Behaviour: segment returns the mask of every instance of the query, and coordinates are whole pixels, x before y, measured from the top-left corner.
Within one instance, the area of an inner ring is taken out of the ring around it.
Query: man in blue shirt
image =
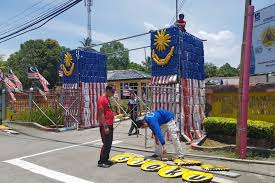
[[[151,129],[155,136],[155,143],[156,141],[155,148],[155,155],[153,155],[153,157],[162,156],[166,154],[167,154],[165,138],[165,133],[168,132],[171,136],[175,151],[179,158],[183,158],[184,154],[183,149],[179,140],[179,137],[177,132],[179,131],[177,127],[176,123],[174,119],[174,115],[172,112],[165,110],[156,110],[156,111],[146,114],[143,120],[137,124],[139,127],[144,128],[148,127]]]

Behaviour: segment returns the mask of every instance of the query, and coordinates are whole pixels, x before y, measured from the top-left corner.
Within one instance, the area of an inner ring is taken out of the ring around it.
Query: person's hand
[[[164,144],[162,147],[162,151],[163,155],[166,155],[167,153],[166,146]]]
[[[157,138],[155,136],[154,140],[155,138],[155,142],[158,146],[159,144],[159,142]]]
[[[105,134],[109,134],[109,130],[108,126],[104,126],[104,128]]]

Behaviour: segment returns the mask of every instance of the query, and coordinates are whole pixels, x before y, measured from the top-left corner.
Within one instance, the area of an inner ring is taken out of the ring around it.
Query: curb
[[[66,128],[68,127],[60,128],[49,128],[39,124],[35,122],[28,122],[12,121],[14,122],[8,121],[3,122],[7,124],[12,124],[21,125],[23,126],[35,128],[39,130],[50,132],[63,132],[72,130],[76,129],[74,127],[70,127]]]

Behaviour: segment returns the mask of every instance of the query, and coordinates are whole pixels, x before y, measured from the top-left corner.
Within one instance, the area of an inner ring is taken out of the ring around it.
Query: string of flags
[[[11,97],[12,100],[15,101],[16,101],[16,99],[13,93],[15,91],[16,87],[16,86],[9,78],[5,76],[2,70],[0,68],[0,81],[3,82],[8,92]]]
[[[47,92],[49,91],[48,84],[49,86],[49,82],[41,75],[36,67],[31,67],[33,66],[29,67],[28,72],[27,74],[29,79],[34,79],[39,80],[39,81],[43,87],[44,91]]]
[[[14,74],[12,69],[10,69],[9,68],[8,75],[9,80],[13,81],[18,89],[21,91],[23,91],[23,86],[21,82],[15,74]]]

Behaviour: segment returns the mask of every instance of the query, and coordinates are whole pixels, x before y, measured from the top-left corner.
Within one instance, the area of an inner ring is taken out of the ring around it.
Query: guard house
[[[62,61],[60,66],[63,72],[63,89],[64,93],[63,100],[63,105],[65,108],[65,116],[64,121],[65,127],[80,127],[85,128],[94,127],[98,126],[97,117],[96,118],[97,110],[97,100],[99,96],[103,94],[107,81],[107,74],[106,65],[107,59],[105,55],[96,51],[85,51],[78,49],[66,52],[62,56]]]
[[[110,84],[114,86],[116,90],[116,94],[118,99],[121,100],[128,100],[130,95],[129,96],[129,91],[126,89],[130,88],[133,89],[136,94],[141,98],[145,98],[142,96],[146,95],[146,87],[150,84],[151,80],[151,75],[147,74],[143,72],[130,69],[128,70],[117,70],[109,71],[107,72],[107,76],[108,84]]]
[[[181,133],[192,139],[201,137],[202,127],[202,123],[204,116],[204,83],[204,49],[202,40],[186,32],[182,32],[177,26],[157,31],[151,33],[152,70],[152,77],[151,88],[152,100],[151,105],[152,110],[165,109],[172,111],[176,116],[177,124],[180,129]]]

